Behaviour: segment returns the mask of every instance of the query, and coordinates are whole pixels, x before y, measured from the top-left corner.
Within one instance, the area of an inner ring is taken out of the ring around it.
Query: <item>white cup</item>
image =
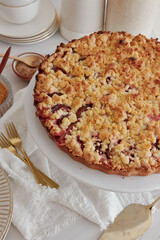
[[[76,39],[89,34],[103,29],[104,15],[104,8],[105,0],[61,0],[60,22],[60,29],[62,36],[68,40]]]
[[[157,10],[159,6],[160,0],[108,0],[107,3],[106,18],[105,29],[108,31],[114,32],[119,31],[125,31],[134,35],[136,35],[140,33],[148,37],[150,37],[150,35],[153,29],[157,13]]]
[[[1,0],[0,3],[0,16],[6,20],[7,21],[14,24],[23,24],[28,22],[32,20],[37,16],[39,9],[40,4],[40,0],[21,0],[23,1],[17,0]]]
[[[11,6],[14,7],[23,6],[33,2],[35,0],[0,0],[0,4],[2,4],[6,6],[10,6],[11,8]]]

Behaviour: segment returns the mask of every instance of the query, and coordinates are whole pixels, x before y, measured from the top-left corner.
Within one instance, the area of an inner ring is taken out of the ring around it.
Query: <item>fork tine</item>
[[[0,147],[3,148],[4,148],[4,145],[3,147],[1,143],[0,142]]]
[[[0,135],[0,141],[3,148],[7,146],[3,139],[2,139]]]
[[[7,124],[4,124],[6,132],[7,132],[7,135],[10,139],[11,137],[11,135],[9,129],[9,124],[5,125]]]
[[[15,133],[11,123],[8,123],[8,125],[10,133],[10,138],[15,137]]]
[[[4,145],[10,146],[11,144],[8,140],[4,135],[2,132],[0,138],[1,136],[1,140],[4,140],[2,141],[6,144]]]
[[[16,136],[20,138],[15,126],[12,121],[11,123],[13,128],[16,134]]]
[[[0,144],[1,148],[5,148],[5,146],[1,139],[0,140]]]

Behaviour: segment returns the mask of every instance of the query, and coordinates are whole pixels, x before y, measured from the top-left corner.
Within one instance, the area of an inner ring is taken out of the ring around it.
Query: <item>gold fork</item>
[[[21,148],[22,143],[21,139],[17,131],[15,126],[14,126],[13,122],[6,124],[5,126],[5,130],[6,128],[7,135],[10,141],[13,146],[19,148],[22,153],[27,161],[29,166],[29,163],[35,171],[39,173],[44,180],[48,185],[49,186],[52,188],[57,188],[60,186],[45,174],[34,166],[34,165],[30,160],[27,154],[22,147]]]
[[[42,172],[32,164],[34,168],[35,172],[36,170],[36,176],[34,171],[33,173],[38,183],[41,183],[43,185],[47,186],[47,185],[51,187],[52,188],[57,188],[59,187],[58,184],[57,184],[51,179]],[[11,143],[3,134],[4,133],[1,133],[0,138],[0,145],[2,148],[6,148],[7,149],[12,153],[18,157],[24,162],[28,165],[28,163],[26,159],[24,158],[19,154],[18,154],[16,149]],[[38,176],[38,181],[37,179]]]
[[[4,135],[5,134],[1,133],[0,138],[0,145],[2,148],[6,148],[12,153],[16,156],[20,158],[20,159],[26,163],[27,163],[25,159],[19,154],[18,155],[17,151],[13,145],[12,147],[12,145]],[[36,174],[34,170],[31,168],[32,172],[33,173],[36,180],[39,185],[41,183],[41,179],[38,178],[40,178],[38,174]],[[48,185],[45,183],[45,182],[41,184],[43,185]]]
[[[11,141],[6,138],[3,134],[4,133],[1,133],[1,147],[5,147],[10,151],[17,156],[23,161],[30,167],[30,165],[32,169],[31,170],[33,169],[33,173],[35,173],[34,175],[36,174],[39,179],[38,182],[39,182],[43,185],[47,185],[52,188],[57,188],[60,186],[45,174],[37,168],[34,165],[30,160],[24,150],[22,149],[23,150],[26,157],[27,158],[23,158],[20,154],[19,155],[15,146],[15,145],[12,144]],[[12,140],[11,134],[7,128],[6,126],[6,129],[8,133],[11,138],[10,139]],[[17,147],[19,148],[18,145]],[[14,138],[13,139],[14,141]],[[2,141],[3,139],[3,142]],[[3,146],[2,144],[3,143]],[[37,181],[37,178],[36,179]]]

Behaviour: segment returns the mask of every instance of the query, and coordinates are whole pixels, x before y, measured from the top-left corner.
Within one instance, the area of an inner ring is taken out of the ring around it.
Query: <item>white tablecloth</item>
[[[60,232],[54,240],[73,240],[71,239],[82,240],[97,240],[101,233],[97,225],[90,222],[83,218],[82,217],[79,221],[71,225],[66,229],[62,232]],[[14,45],[10,44],[12,47],[11,51],[12,55],[17,55],[24,52],[37,52],[43,55],[48,54],[53,52],[57,45],[61,43],[66,41],[60,34],[58,31],[57,33],[47,40],[43,42],[31,45],[24,45],[26,46],[18,45]],[[3,75],[10,81],[12,85],[13,93],[14,94],[20,89],[24,88],[28,84],[16,76],[12,70],[11,63],[13,61],[9,60],[6,67],[3,72]],[[160,239],[159,223],[160,221],[160,212],[158,212],[153,215],[153,224],[151,228],[141,237],[138,239],[145,240],[156,240]],[[19,240],[24,240],[23,237],[12,224],[9,232],[7,235],[6,240],[12,240],[14,239]],[[0,52],[5,52],[9,45],[9,44],[4,42],[0,41]],[[59,13],[60,5],[60,0],[52,0]],[[155,193],[157,196],[160,195],[160,191]],[[48,240],[52,240],[54,239],[46,239]]]

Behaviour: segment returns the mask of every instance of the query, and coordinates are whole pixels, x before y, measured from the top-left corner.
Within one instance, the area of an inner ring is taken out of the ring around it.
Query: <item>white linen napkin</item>
[[[22,139],[23,146],[33,162],[38,168],[44,171],[47,175],[52,177],[60,186],[58,190],[41,186],[37,184],[28,166],[26,165],[19,159],[5,149],[0,149],[0,165],[8,174],[13,194],[14,205],[13,206],[13,216],[12,223],[16,226],[26,239],[31,240],[35,239],[38,240],[47,239],[68,226],[70,224],[74,222],[82,216],[99,225],[101,229],[105,229],[126,206],[132,203],[139,203],[146,204],[150,203],[154,200],[151,193],[119,193],[109,192],[86,185],[77,181],[59,169],[52,163],[48,161],[35,144],[27,129],[24,110],[24,99],[26,88],[18,92],[15,97],[15,101],[13,106],[0,120],[0,130],[5,133],[3,125],[7,122],[13,121]]]

